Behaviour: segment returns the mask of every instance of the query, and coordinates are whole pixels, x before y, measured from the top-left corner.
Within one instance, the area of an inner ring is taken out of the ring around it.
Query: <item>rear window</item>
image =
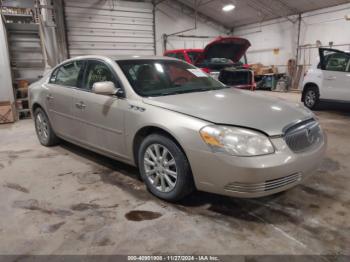
[[[72,87],[76,87],[78,83],[78,79],[79,75],[82,65],[82,61],[73,61],[65,64],[55,70],[51,76],[50,81],[50,83],[52,83],[60,85]]]

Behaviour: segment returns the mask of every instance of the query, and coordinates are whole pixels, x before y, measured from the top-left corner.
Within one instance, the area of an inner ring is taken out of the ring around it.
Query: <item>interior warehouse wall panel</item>
[[[65,20],[67,33],[68,51],[70,57],[74,57],[84,55],[104,55],[114,57],[122,55],[154,55],[153,24],[152,4],[148,3],[132,2],[127,1],[97,0],[73,1],[65,0]]]

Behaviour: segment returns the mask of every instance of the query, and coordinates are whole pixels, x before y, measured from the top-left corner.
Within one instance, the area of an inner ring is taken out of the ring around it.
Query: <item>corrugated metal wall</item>
[[[123,1],[103,0],[99,0],[73,1],[65,0],[65,15],[69,56],[72,57],[91,54],[98,55],[116,56],[121,55],[154,55],[153,30],[153,20],[152,5],[149,3],[139,3]]]
[[[39,79],[43,74],[45,68],[45,64],[43,56],[39,33],[39,24],[23,24],[9,23],[8,25],[7,23],[8,39],[10,53],[11,67],[13,72],[14,82],[17,82],[17,80],[26,80],[31,83]]]
[[[8,46],[6,30],[4,22],[4,20],[0,18],[0,77],[1,81],[0,92],[0,101],[10,101],[12,105],[14,101],[14,94],[12,85],[12,81],[10,65],[10,59],[8,50]]]

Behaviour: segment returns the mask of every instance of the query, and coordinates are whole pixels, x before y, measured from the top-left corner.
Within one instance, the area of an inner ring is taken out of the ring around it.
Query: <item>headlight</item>
[[[235,127],[219,126],[212,125],[204,127],[200,130],[200,134],[203,140],[216,152],[225,152],[231,155],[238,156],[256,156],[270,154],[274,153],[274,148],[271,142],[268,137],[261,133],[247,129]]]

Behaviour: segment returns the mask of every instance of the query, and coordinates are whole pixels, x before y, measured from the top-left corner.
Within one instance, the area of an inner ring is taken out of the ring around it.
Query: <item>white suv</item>
[[[319,48],[320,59],[320,63],[307,71],[303,81],[303,85],[302,101],[306,107],[313,109],[317,108],[321,101],[330,102],[343,102],[350,103],[350,54],[339,50],[324,48]]]

